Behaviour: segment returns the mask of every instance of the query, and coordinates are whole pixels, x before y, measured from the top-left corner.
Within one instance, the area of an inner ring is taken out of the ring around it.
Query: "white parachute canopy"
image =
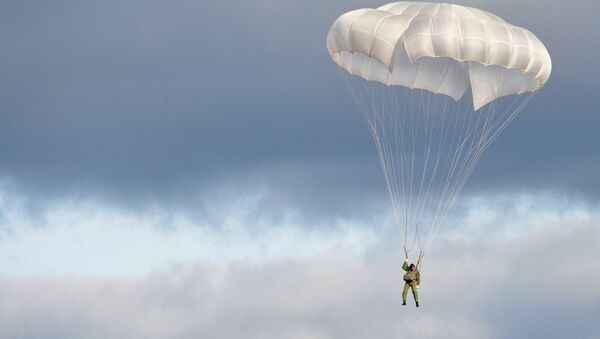
[[[408,251],[418,243],[422,253],[427,249],[450,207],[461,190],[483,152],[489,145],[528,102],[533,94],[548,81],[551,71],[550,55],[539,39],[526,29],[512,25],[492,13],[473,8],[451,4],[423,2],[395,2],[373,9],[359,9],[342,14],[333,24],[328,34],[327,45],[331,57],[342,69],[374,138],[383,170],[397,223],[404,231],[404,246]]]
[[[471,86],[473,103],[475,110],[500,97],[534,91],[543,86],[550,76],[551,60],[548,52],[542,43],[528,30],[510,24],[495,15],[478,9],[450,4],[410,2],[396,2],[374,9],[358,9],[344,14],[337,19],[330,30],[327,41],[329,53],[337,64],[352,74],[388,85],[398,85],[447,95],[456,100],[461,98],[469,85]]]

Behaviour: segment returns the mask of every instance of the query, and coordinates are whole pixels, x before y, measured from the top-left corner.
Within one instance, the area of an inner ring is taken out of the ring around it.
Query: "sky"
[[[326,33],[337,16],[352,9],[384,5],[377,1],[169,0],[0,1],[0,257],[0,338],[13,338],[599,338],[600,294],[600,141],[600,110],[595,100],[600,87],[598,2],[589,0],[563,1],[504,0],[456,1],[498,14],[509,22],[528,28],[545,44],[553,60],[553,70],[549,82],[484,155],[429,251],[422,270],[421,307],[401,306],[402,252],[371,136],[325,46]]]

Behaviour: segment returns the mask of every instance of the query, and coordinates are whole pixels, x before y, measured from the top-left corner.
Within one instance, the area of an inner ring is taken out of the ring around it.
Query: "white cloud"
[[[200,264],[185,264],[141,277],[28,277],[4,279],[0,291],[0,325],[2,338],[329,338],[509,338],[553,337],[568,337],[572,328],[576,328],[580,338],[593,338],[600,335],[595,325],[600,305],[600,268],[593,263],[600,253],[596,245],[600,239],[600,230],[594,224],[581,224],[551,232],[540,231],[520,239],[499,240],[484,250],[466,243],[459,249],[440,248],[423,269],[423,282],[421,288],[422,307],[417,310],[409,299],[409,306],[400,306],[401,281],[400,252],[389,252],[368,256],[343,253],[276,260],[258,264],[231,263],[210,265]]]
[[[182,262],[200,262],[209,264],[236,261],[251,263],[263,262],[275,258],[312,256],[327,252],[338,251],[349,253],[360,253],[380,239],[379,229],[340,219],[333,224],[304,225],[293,211],[286,211],[284,217],[272,217],[270,212],[261,211],[261,196],[251,197],[246,196],[215,203],[208,208],[213,214],[205,217],[198,215],[192,216],[184,210],[178,211],[151,207],[140,210],[119,209],[93,200],[71,199],[56,200],[48,203],[34,214],[27,207],[27,200],[11,191],[11,199],[7,198],[8,194],[0,194],[0,211],[3,217],[0,236],[0,274],[11,276],[49,274],[123,275],[144,274]]]
[[[345,221],[334,227],[309,227],[295,224],[293,218],[282,225],[265,224],[256,232],[244,227],[251,221],[231,209],[226,223],[213,228],[188,218],[161,215],[160,211],[137,213],[112,210],[88,202],[66,203],[47,209],[42,218],[45,226],[20,225],[34,222],[16,208],[4,208],[5,226],[12,229],[12,236],[3,236],[1,251],[4,276],[0,283],[0,338],[363,338],[499,338],[568,337],[594,338],[600,336],[595,322],[600,311],[600,267],[595,263],[600,254],[600,218],[597,208],[551,195],[507,197],[481,197],[464,200],[445,231],[439,234],[424,264],[421,290],[422,307],[401,306],[401,255],[390,228],[375,229]],[[173,223],[165,231],[164,220]],[[23,267],[10,260],[18,257]]]

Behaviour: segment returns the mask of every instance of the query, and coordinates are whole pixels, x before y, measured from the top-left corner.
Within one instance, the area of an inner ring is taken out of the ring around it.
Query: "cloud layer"
[[[407,307],[401,306],[401,253],[388,251],[356,256],[341,252],[276,260],[253,265],[235,263],[210,265],[202,264],[182,264],[137,278],[63,276],[51,278],[27,277],[5,279],[0,282],[0,318],[1,338],[234,338],[510,338],[565,338],[577,333],[577,338],[595,338],[600,335],[596,323],[600,308],[600,271],[594,260],[599,254],[600,233],[594,222],[564,223],[559,229],[539,230],[519,238],[489,241],[483,249],[474,243],[455,241],[443,242],[422,268],[421,309],[416,309],[410,300]]]
[[[0,28],[0,42],[4,47],[0,62],[5,80],[0,83],[0,177],[12,180],[41,199],[57,199],[82,195],[133,208],[152,203],[180,205],[189,203],[191,210],[203,203],[199,193],[234,181],[243,192],[244,184],[260,178],[265,181],[276,200],[287,195],[287,202],[316,213],[324,203],[363,194],[381,194],[382,181],[370,135],[325,48],[325,36],[333,20],[342,12],[370,4],[359,1],[306,1],[301,4],[268,0],[201,3],[148,1],[62,1],[51,4],[41,1],[5,1]],[[479,191],[541,190],[552,189],[583,192],[594,198],[600,196],[598,154],[600,116],[594,99],[598,69],[594,57],[598,52],[595,14],[599,10],[597,2],[581,1],[574,7],[554,0],[541,7],[535,2],[462,1],[466,5],[480,6],[533,31],[546,44],[553,58],[554,70],[549,83],[484,157],[467,189]],[[364,207],[360,202],[345,202],[349,208],[331,208],[323,214],[341,215]]]
[[[247,228],[243,221],[253,204],[231,209],[219,227],[195,223],[186,218],[166,217],[157,210],[152,215],[127,213],[91,203],[74,202],[51,208],[37,220],[45,220],[41,227],[15,227],[32,221],[16,207],[5,215],[10,236],[4,236],[0,243],[3,270],[0,282],[0,338],[241,338],[531,338],[598,337],[597,317],[600,312],[600,270],[595,260],[600,256],[600,209],[582,201],[549,194],[541,196],[482,196],[462,201],[429,251],[422,267],[421,308],[401,305],[402,255],[396,231],[384,219],[379,229],[347,221],[325,227],[318,225],[310,231],[292,218],[277,227],[265,218],[263,228]]]

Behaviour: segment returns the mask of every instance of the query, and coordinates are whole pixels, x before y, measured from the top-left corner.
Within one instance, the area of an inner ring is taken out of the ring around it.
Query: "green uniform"
[[[416,287],[420,285],[420,274],[417,268],[415,271],[410,271],[408,261],[405,261],[401,268],[407,272],[404,276],[405,283],[402,295],[403,301],[406,301],[409,287],[412,291],[412,293],[416,302],[419,302],[418,295],[418,288]]]

